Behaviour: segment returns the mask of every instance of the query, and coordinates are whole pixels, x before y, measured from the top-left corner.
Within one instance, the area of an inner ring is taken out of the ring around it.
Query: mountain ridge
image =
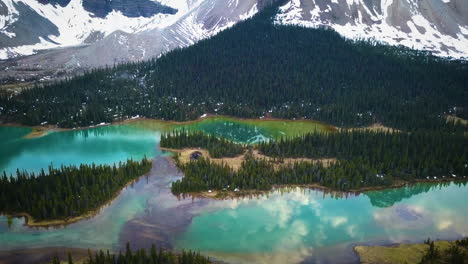
[[[415,49],[431,51],[434,55],[446,57],[462,58],[468,56],[468,2],[461,0],[423,0],[419,1],[399,0],[380,0],[376,1],[356,0],[339,1],[335,0],[291,0],[285,5],[281,7],[281,11],[276,18],[276,23],[298,25],[310,27],[328,26],[349,39],[372,39],[392,45],[400,45]]]
[[[0,61],[0,80],[37,81],[76,74],[92,68],[151,59],[175,49],[192,45],[203,39],[211,37],[243,20],[252,16],[275,0],[179,0],[175,1],[163,0],[157,1],[158,5],[170,7],[178,12],[171,14],[157,14],[150,17],[127,17],[122,12],[113,10],[104,17],[98,17],[87,11],[82,0],[43,1],[45,5],[37,0],[19,0],[14,2],[22,9],[15,13],[13,0],[0,0],[0,58],[9,60]],[[298,25],[308,27],[329,27],[349,39],[370,39],[374,41],[424,50],[438,56],[460,59],[468,57],[468,2],[460,0],[446,0],[442,1],[430,0],[379,0],[375,1],[359,0],[290,0],[281,5],[280,12],[275,18],[275,24]],[[15,14],[19,16],[24,15],[27,19],[17,19],[26,23],[16,34],[8,27],[14,19]],[[37,25],[37,29],[31,25]]]

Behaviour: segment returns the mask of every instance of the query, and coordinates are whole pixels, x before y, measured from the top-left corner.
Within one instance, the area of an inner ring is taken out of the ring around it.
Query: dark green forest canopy
[[[112,254],[108,251],[105,253],[101,250],[94,254],[90,253],[87,259],[82,262],[85,264],[207,264],[212,263],[210,259],[192,251],[183,251],[179,253],[175,253],[169,250],[156,249],[155,245],[152,245],[151,250],[142,249],[132,250],[128,242],[125,251],[121,251],[117,254]],[[50,264],[60,264],[61,262],[59,258],[55,257]],[[68,264],[73,264],[72,256],[69,253],[68,260]]]
[[[244,151],[244,146],[240,144],[236,144],[230,141],[223,138],[219,138],[212,135],[208,135],[202,132],[191,132],[183,130],[184,131],[174,131],[170,133],[161,135],[160,146],[164,148],[180,149],[187,148],[203,148],[208,150],[211,157],[214,158],[229,157],[233,157],[241,155]]]
[[[42,171],[38,174],[18,171],[16,177],[7,177],[5,172],[0,179],[0,213],[12,214],[27,213],[37,220],[61,220],[82,215],[97,209],[113,198],[125,185],[150,171],[153,162],[145,158],[140,161],[127,160],[127,162],[112,166],[106,165],[97,165],[63,166],[59,168],[49,167],[49,173]]]
[[[103,122],[110,122],[138,115],[158,119],[183,120],[195,119],[207,112],[242,117],[258,117],[266,115],[283,118],[302,118],[318,120],[340,126],[361,126],[379,122],[391,127],[406,130],[424,129],[431,130],[439,129],[454,130],[453,126],[446,124],[446,114],[452,114],[466,119],[468,115],[468,64],[464,61],[451,61],[437,58],[424,52],[383,45],[371,42],[346,40],[334,31],[326,29],[311,29],[294,26],[275,25],[273,18],[281,1],[248,20],[190,47],[170,52],[155,60],[90,71],[85,75],[42,88],[31,89],[14,96],[3,94],[0,98],[0,117],[6,121],[35,125],[46,122],[64,127],[86,126]]]
[[[416,177],[437,176],[447,176],[453,174],[468,176],[468,137],[461,133],[433,132],[392,133],[365,131],[345,131],[337,133],[313,133],[304,135],[300,137],[281,139],[277,141],[262,142],[258,144],[258,148],[264,155],[275,157],[303,157],[315,159],[320,158],[336,158],[340,160],[349,160],[360,157],[365,159],[376,166],[399,169],[404,173],[416,173]]]
[[[334,189],[345,191],[370,187],[391,186],[402,182],[429,181],[453,181],[466,182],[468,175],[468,138],[460,133],[432,132],[393,133],[358,131],[308,134],[301,137],[282,139],[278,141],[263,142],[255,146],[261,153],[274,158],[280,165],[279,170],[271,162],[247,156],[239,170],[235,171],[226,165],[217,164],[205,159],[194,161],[184,164],[178,162],[178,166],[184,172],[185,178],[172,184],[172,191],[176,194],[212,190],[268,190],[274,185],[304,185],[317,184]],[[293,164],[282,164],[282,158],[298,158],[303,157],[315,159],[334,158],[338,160],[329,166],[307,161],[297,162]]]

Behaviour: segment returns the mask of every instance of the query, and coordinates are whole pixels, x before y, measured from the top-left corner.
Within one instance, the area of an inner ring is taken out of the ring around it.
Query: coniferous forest
[[[370,41],[346,40],[335,32],[327,29],[312,29],[274,24],[273,18],[282,0],[252,18],[195,45],[170,52],[155,60],[92,70],[84,75],[43,87],[32,88],[17,94],[3,93],[0,97],[0,117],[5,122],[20,122],[27,125],[37,125],[45,122],[62,127],[77,127],[122,120],[136,115],[152,118],[171,120],[192,120],[205,113],[257,118],[266,115],[282,118],[301,118],[317,120],[339,126],[362,126],[378,122],[387,126],[407,131],[420,129],[433,130],[465,130],[467,128],[446,123],[446,116],[450,114],[466,119],[468,115],[468,64],[464,61],[448,60],[437,58],[425,52],[383,45]]]
[[[107,250],[106,254],[101,250],[93,254],[89,253],[89,257],[82,263],[89,264],[207,264],[211,263],[210,259],[197,253],[190,251],[183,251],[180,253],[174,253],[171,251],[164,251],[161,249],[157,250],[153,244],[150,250],[140,249],[133,252],[128,242],[125,251],[118,254],[110,254]],[[60,260],[57,257],[53,259],[51,264],[61,264]],[[68,264],[73,264],[72,258],[69,254]]]
[[[275,157],[280,166],[276,169],[274,164],[265,160],[255,158],[248,154],[240,169],[235,171],[226,164],[216,164],[207,159],[201,159],[184,164],[175,159],[178,165],[185,175],[183,179],[173,183],[172,190],[174,194],[205,191],[210,189],[219,190],[268,190],[274,185],[310,185],[315,184],[343,191],[356,190],[367,187],[391,186],[399,182],[411,182],[425,180],[435,181],[454,180],[467,180],[468,172],[468,139],[462,134],[451,134],[440,132],[388,133],[383,132],[349,131],[350,132],[308,134],[300,137],[260,143],[255,147],[266,156]],[[321,162],[302,161],[291,164],[280,164],[283,158],[297,158],[326,159],[333,158],[337,160],[325,167]]]
[[[422,181],[468,184],[468,126],[461,121],[468,120],[468,61],[439,58],[424,51],[418,51],[399,46],[385,45],[372,40],[350,40],[327,28],[312,29],[298,26],[279,25],[275,20],[278,9],[286,0],[279,0],[252,17],[192,46],[174,50],[152,60],[115,65],[89,70],[82,75],[13,92],[0,89],[0,125],[13,123],[29,126],[47,125],[68,128],[88,127],[140,117],[180,121],[194,120],[206,115],[223,115],[241,118],[271,118],[317,120],[333,127],[328,133],[315,132],[300,136],[262,142],[255,145],[238,144],[224,138],[204,133],[181,130],[161,135],[160,147],[173,149],[204,148],[215,158],[234,158],[236,167],[200,156],[186,161],[175,156],[176,165],[185,176],[172,183],[171,192],[176,195],[215,190],[220,192],[267,191],[277,186],[307,186],[349,192],[399,186]],[[112,165],[90,165],[51,167],[38,173],[17,170],[16,175],[0,174],[0,213],[10,216],[27,215],[42,224],[51,220],[69,220],[95,211],[115,197],[125,186],[151,170],[153,162],[146,158],[139,161],[130,160]],[[127,249],[117,254],[100,251],[89,255],[86,264],[200,264],[211,263],[209,259],[191,251],[175,252],[152,249],[132,251],[127,244]],[[441,255],[428,239],[429,249],[420,263],[443,263],[449,259],[454,263],[466,259],[466,238]],[[420,186],[405,193],[367,194],[371,204],[378,207],[390,206],[416,193],[428,192],[428,186]],[[179,214],[179,206],[166,211],[144,207],[146,218],[161,212],[169,212],[169,217],[179,217],[178,222],[166,226],[177,235],[186,229],[181,223],[190,223],[193,214]],[[132,239],[137,238],[154,223],[142,221],[133,227],[143,214],[136,211],[119,227],[118,241],[134,228],[138,231]],[[377,123],[390,128],[391,132],[354,129]],[[167,239],[168,243],[173,243],[171,236],[148,233],[147,239]],[[163,164],[161,174],[174,169]],[[355,235],[344,241],[354,244]],[[52,263],[60,263],[57,257]],[[169,174],[171,181],[176,176]]]
[[[350,131],[352,132],[329,133],[325,134],[321,133],[307,134],[301,137],[282,139],[278,141],[263,142],[258,145],[258,149],[265,155],[275,157],[303,157],[316,159],[325,158],[335,158],[339,160],[352,160],[358,158],[363,159],[375,169],[376,173],[396,175],[401,178],[410,180],[445,176],[453,178],[453,175],[468,176],[468,138],[462,134],[454,134],[442,132],[389,133],[365,131]]]
[[[129,182],[150,171],[152,164],[150,160],[145,158],[140,161],[127,160],[127,162],[112,166],[106,165],[97,165],[63,166],[59,168],[49,167],[48,173],[42,171],[37,174],[18,170],[16,177],[7,177],[5,172],[0,179],[0,212],[12,215],[23,213],[29,214],[36,220],[60,220],[78,216],[97,209],[110,200]]]
[[[180,149],[187,148],[203,148],[208,150],[211,157],[215,158],[228,157],[233,157],[241,155],[244,151],[244,146],[232,142],[223,138],[219,138],[213,135],[208,135],[202,132],[191,132],[183,130],[181,131],[175,131],[171,133],[165,134],[161,136],[160,146],[164,148]]]

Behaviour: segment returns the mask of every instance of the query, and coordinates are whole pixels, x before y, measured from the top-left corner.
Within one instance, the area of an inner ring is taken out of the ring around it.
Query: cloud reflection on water
[[[428,192],[422,192],[416,187],[414,195],[409,195],[412,189],[401,189],[403,198],[399,198],[396,191],[392,191],[392,198],[397,200],[384,208],[372,206],[367,195],[352,196],[347,199],[334,198],[323,194],[323,192],[296,188],[286,192],[278,190],[255,199],[243,198],[234,200],[214,201],[210,200],[202,207],[198,208],[193,212],[196,216],[186,232],[176,243],[178,247],[195,248],[209,255],[226,258],[235,263],[241,262],[247,258],[254,263],[284,263],[284,256],[289,255],[287,263],[299,263],[320,253],[325,248],[333,247],[338,244],[349,245],[356,243],[369,243],[385,244],[390,242],[421,241],[429,236],[433,238],[455,238],[467,234],[468,210],[467,205],[454,203],[453,199],[462,196],[464,188],[456,185],[449,185],[439,189],[435,188]],[[297,259],[284,252],[297,252]],[[374,193],[372,199],[386,199]],[[446,191],[454,193],[451,197],[443,196]]]

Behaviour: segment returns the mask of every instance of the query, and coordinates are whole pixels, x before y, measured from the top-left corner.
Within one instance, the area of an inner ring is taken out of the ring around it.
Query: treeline
[[[335,133],[317,133],[309,134],[299,137],[259,143],[256,147],[259,151],[268,156],[274,157],[273,161],[255,159],[252,154],[248,153],[239,170],[235,171],[226,164],[217,164],[206,159],[202,159],[183,164],[177,160],[178,167],[184,172],[184,178],[172,184],[172,190],[174,194],[212,190],[268,190],[274,185],[304,185],[317,184],[334,189],[345,191],[361,189],[365,187],[390,186],[402,181],[411,182],[422,180],[440,181],[445,180],[467,180],[468,168],[468,139],[462,134],[452,134],[440,132],[389,133],[379,132],[352,131]],[[284,158],[309,158],[317,160],[332,158],[336,160],[326,166],[319,161],[305,161],[283,164]]]
[[[145,158],[140,161],[127,160],[127,162],[112,166],[106,165],[97,165],[63,166],[59,168],[50,167],[47,174],[44,170],[37,174],[18,170],[15,177],[9,176],[4,172],[0,180],[0,213],[13,214],[27,213],[37,220],[61,220],[82,215],[90,211],[95,210],[107,202],[129,182],[150,171],[152,164],[150,160]]]
[[[439,132],[388,133],[365,131],[350,131],[352,132],[329,133],[310,133],[300,137],[283,139],[277,141],[263,142],[258,145],[258,149],[265,155],[275,157],[303,157],[316,159],[325,158],[335,158],[339,160],[351,160],[359,158],[364,160],[376,174],[385,175],[392,175],[405,180],[423,179],[437,177],[453,178],[453,176],[462,177],[468,175],[468,138],[462,134]]]
[[[0,95],[0,119],[36,126],[43,122],[64,127],[75,127],[122,120],[137,115],[145,117],[169,120],[193,120],[206,113],[255,118],[267,115],[282,118],[302,118],[318,120],[339,126],[363,126],[377,122],[406,131],[419,129],[432,130],[467,130],[466,126],[447,123],[446,118],[449,114],[468,119],[468,88],[468,67],[465,61],[439,59],[423,52],[362,41],[347,40],[332,30],[275,25],[272,21],[282,1],[278,1],[270,8],[266,8],[252,18],[188,48],[175,50],[153,60],[90,71],[82,76],[48,85],[25,90],[16,95],[6,94]]]
[[[178,163],[178,166],[184,174],[183,178],[177,181],[172,184],[172,192],[177,195],[184,193],[207,191],[208,190],[224,190],[228,191],[245,190],[270,190],[273,185],[308,185],[317,184],[333,189],[345,191],[354,190],[365,187],[384,186],[388,186],[393,184],[397,176],[389,175],[385,177],[377,177],[377,174],[365,160],[359,158],[348,161],[344,160],[335,162],[325,166],[319,162],[311,162],[305,161],[280,165],[275,168],[275,164],[266,160],[253,158],[252,156],[246,155],[246,159],[238,170],[234,170],[225,164],[218,164],[204,158],[184,164]]]
[[[125,252],[120,251],[119,254],[110,254],[107,250],[106,254],[101,250],[93,254],[89,253],[89,257],[82,263],[87,264],[207,264],[211,263],[210,259],[197,253],[190,251],[183,251],[179,253],[174,253],[171,251],[164,251],[160,248],[158,251],[153,244],[150,250],[140,249],[133,252],[128,243]],[[60,258],[56,257],[52,260],[52,264],[61,264]],[[68,264],[73,264],[72,256],[68,255]]]
[[[211,157],[216,158],[229,157],[233,157],[241,155],[244,151],[244,146],[240,144],[236,144],[231,141],[211,135],[208,135],[202,132],[191,132],[184,130],[179,131],[174,131],[170,133],[164,134],[161,137],[160,146],[164,148],[180,149],[187,148],[203,148],[208,150]]]

